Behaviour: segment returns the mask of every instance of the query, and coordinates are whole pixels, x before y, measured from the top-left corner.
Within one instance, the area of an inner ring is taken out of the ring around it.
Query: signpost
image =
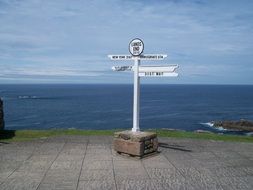
[[[111,60],[118,61],[125,61],[129,60],[134,61],[134,65],[124,66],[116,66],[112,67],[112,70],[117,71],[134,71],[134,87],[133,110],[133,126],[131,131],[127,131],[117,132],[114,135],[114,149],[119,153],[125,153],[131,155],[142,157],[145,155],[156,152],[158,148],[158,142],[156,133],[148,132],[141,132],[139,127],[140,97],[140,77],[175,77],[179,75],[175,72],[179,65],[140,65],[141,60],[162,60],[167,57],[167,55],[161,54],[143,54],[144,48],[144,44],[142,40],[137,38],[132,40],[129,44],[129,51],[131,55],[107,55]]]
[[[164,54],[142,54],[144,50],[144,45],[143,41],[137,38],[132,40],[129,44],[129,51],[132,55],[107,55],[110,59],[115,61],[120,60],[124,61],[129,60],[133,60],[134,62],[134,66],[115,66],[111,68],[115,71],[133,71],[134,73],[134,89],[133,112],[133,123],[132,132],[136,132],[140,131],[139,122],[139,110],[140,105],[139,101],[140,95],[140,77],[177,77],[178,75],[175,71],[178,67],[178,65],[170,65],[148,66],[140,66],[140,61],[143,60],[162,60],[168,56]]]

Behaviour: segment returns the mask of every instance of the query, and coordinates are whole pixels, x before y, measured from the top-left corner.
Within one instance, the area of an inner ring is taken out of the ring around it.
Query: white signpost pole
[[[140,109],[139,111],[140,105],[139,101],[140,99],[140,83],[139,70],[140,60],[137,58],[135,58],[134,63],[134,93],[133,110],[133,125],[132,132],[136,132],[140,131],[139,124],[139,117]]]
[[[141,39],[135,38],[137,39],[133,39],[129,44],[129,51],[132,55],[134,58],[134,92],[133,111],[133,125],[132,132],[138,132],[140,131],[139,124],[139,114],[140,110],[139,109],[140,105],[139,101],[140,97],[140,81],[139,72],[140,56],[143,52],[144,48],[144,44]]]

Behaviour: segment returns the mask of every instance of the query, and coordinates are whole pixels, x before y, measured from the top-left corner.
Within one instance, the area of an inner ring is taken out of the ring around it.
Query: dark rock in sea
[[[216,121],[212,122],[214,127],[219,128],[217,127],[221,127],[228,130],[235,131],[240,131],[253,132],[253,122],[251,121],[240,119],[242,120],[236,121]]]
[[[3,130],[4,128],[4,117],[3,106],[3,102],[0,97],[0,130]]]
[[[172,132],[176,131],[180,132],[184,132],[186,131],[181,129],[167,128],[161,128],[161,130],[172,131]]]
[[[213,134],[213,132],[205,130],[196,130],[193,132],[198,133],[206,133]]]

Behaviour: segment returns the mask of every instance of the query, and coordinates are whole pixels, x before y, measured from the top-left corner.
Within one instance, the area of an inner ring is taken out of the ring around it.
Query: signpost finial
[[[143,53],[144,49],[144,44],[142,40],[138,38],[136,38],[132,40],[129,44],[129,52],[134,56],[139,56]]]

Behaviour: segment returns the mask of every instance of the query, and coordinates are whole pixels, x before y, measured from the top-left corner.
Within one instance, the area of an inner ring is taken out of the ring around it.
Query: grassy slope
[[[242,142],[253,142],[253,137],[238,135],[226,135],[210,133],[200,133],[188,132],[174,131],[170,131],[158,130],[157,132],[158,136],[163,137],[167,137],[184,138],[202,139],[214,140],[221,141],[225,141]]]
[[[114,132],[118,131],[120,130],[80,130],[72,129],[70,130],[27,130],[7,131],[9,130],[4,131],[0,131],[0,141],[3,142],[8,142],[23,141],[36,139],[41,138],[45,138],[54,136],[65,135],[108,135],[112,136]],[[202,133],[202,134],[190,132],[173,131],[159,130],[155,130],[157,133],[159,137],[163,137],[184,138],[205,139],[214,140],[226,141],[243,142],[253,142],[253,137],[242,136],[230,135],[224,135],[214,134]]]

